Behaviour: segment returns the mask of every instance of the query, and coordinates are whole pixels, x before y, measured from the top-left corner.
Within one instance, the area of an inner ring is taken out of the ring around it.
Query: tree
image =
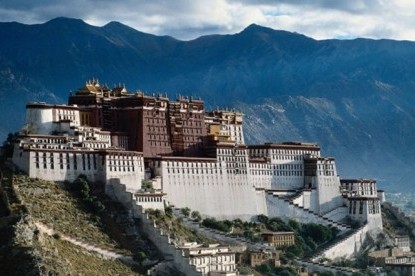
[[[197,211],[192,211],[191,216],[192,219],[198,222],[201,221],[201,216],[199,212]]]
[[[257,220],[261,223],[266,224],[268,224],[268,220],[269,220],[267,216],[262,214],[257,216]]]
[[[147,257],[145,253],[146,252],[141,251],[137,252],[135,255],[134,253],[133,259],[141,264],[142,264],[142,263]]]
[[[172,207],[168,206],[166,207],[165,208],[165,213],[168,217],[172,218],[173,214],[173,210]]]
[[[190,208],[186,207],[185,207],[181,209],[181,213],[186,217],[189,217],[191,209],[190,211]]]

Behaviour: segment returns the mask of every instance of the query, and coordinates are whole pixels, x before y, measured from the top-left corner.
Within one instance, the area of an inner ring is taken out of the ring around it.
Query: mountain
[[[252,24],[238,34],[205,36],[189,41],[181,41],[168,36],[159,36],[143,33],[117,22],[111,22],[101,27],[91,26],[78,19],[57,18],[43,24],[31,25],[16,23],[0,23],[0,87],[1,115],[3,119],[0,123],[0,136],[5,137],[8,132],[19,130],[24,120],[24,104],[29,101],[65,102],[70,91],[78,88],[88,79],[97,78],[109,85],[122,82],[132,91],[139,89],[148,93],[165,92],[173,99],[179,94],[198,96],[204,99],[208,108],[225,107],[238,109],[245,113],[245,130],[246,140],[251,143],[260,143],[268,141],[304,141],[317,142],[322,146],[323,154],[336,157],[339,174],[344,177],[365,177],[378,179],[382,187],[392,190],[415,191],[415,95],[415,42],[405,41],[360,39],[348,40],[315,40],[300,34],[272,29]]]

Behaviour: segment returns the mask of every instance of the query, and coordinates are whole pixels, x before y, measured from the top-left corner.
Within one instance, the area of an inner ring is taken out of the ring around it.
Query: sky
[[[328,39],[332,38],[349,39],[359,37],[373,38],[377,39],[386,38],[401,40],[415,40],[415,6],[413,0],[210,0],[206,1],[196,0],[44,0],[0,0],[0,21],[5,22],[15,21],[28,24],[43,23],[51,19],[62,16],[82,19],[91,25],[102,26],[111,21],[117,21],[141,31],[159,35],[169,35],[182,40],[188,40],[209,34],[230,34],[239,32],[252,23],[277,29],[301,33],[316,39]]]

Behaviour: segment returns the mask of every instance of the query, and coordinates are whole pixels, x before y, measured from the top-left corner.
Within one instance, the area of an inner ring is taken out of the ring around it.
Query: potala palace
[[[359,249],[368,231],[378,231],[382,229],[380,206],[384,193],[377,191],[375,180],[361,179],[342,179],[338,176],[334,158],[321,156],[320,147],[314,143],[291,142],[267,143],[260,145],[245,145],[243,131],[243,114],[225,110],[205,111],[203,100],[180,97],[174,102],[162,95],[145,96],[143,92],[129,93],[122,84],[111,89],[92,80],[70,95],[68,105],[52,105],[44,103],[29,103],[26,107],[26,123],[20,132],[19,141],[14,151],[13,163],[31,177],[54,181],[73,181],[81,174],[86,175],[90,181],[104,183],[106,192],[110,195],[121,185],[134,195],[136,203],[144,208],[163,209],[165,204],[197,210],[204,216],[210,216],[218,218],[252,220],[258,215],[286,217],[303,222],[314,222],[337,227],[342,232],[351,228],[344,222],[348,219],[360,222],[362,226],[347,242],[347,246],[337,247],[331,252],[326,252],[327,256],[351,255]],[[150,192],[141,189],[143,181],[152,183],[155,190]]]

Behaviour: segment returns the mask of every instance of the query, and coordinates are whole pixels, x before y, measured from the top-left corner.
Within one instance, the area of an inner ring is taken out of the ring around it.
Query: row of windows
[[[247,158],[245,156],[241,157],[233,157],[223,156],[219,156],[219,161],[223,161],[231,163],[232,162],[246,162],[247,160]]]
[[[363,214],[364,209],[364,205],[365,201],[351,201],[349,207],[349,213],[352,214],[356,214],[357,205],[359,205],[358,215],[359,214]],[[376,214],[380,213],[380,206],[378,201],[376,200],[369,200],[371,201],[367,201],[368,206],[368,210],[369,214]]]
[[[232,254],[233,255],[217,256],[199,257],[195,257],[191,258],[190,263],[195,265],[200,264],[198,265],[204,264],[213,263],[233,261],[235,260],[235,256]],[[226,267],[232,267],[232,265],[230,265]]]
[[[356,191],[358,195],[375,195],[376,193],[376,184],[374,183],[342,183],[342,188],[345,189],[349,191]]]
[[[246,163],[242,163],[233,162],[225,164],[227,165],[227,168],[245,168],[247,167]]]
[[[109,168],[110,171],[114,171],[117,172],[115,171],[124,172],[131,172],[129,171],[135,172],[135,167],[133,165],[129,166],[114,166],[110,165]]]
[[[180,168],[175,167],[171,168],[172,167],[167,167],[167,172],[174,174],[213,174],[218,174],[216,173],[222,174],[222,170],[215,166],[216,167],[200,168],[194,167],[196,168],[190,167],[192,168],[186,167],[178,167]],[[283,171],[260,170],[250,169],[250,175],[258,175],[291,176],[303,176],[303,171],[299,170]],[[231,164],[227,169],[227,173],[232,173],[247,174],[247,169],[243,166],[236,166],[236,164]]]
[[[380,212],[380,206],[379,202],[375,200],[372,200],[368,202],[369,212],[369,214],[379,214]]]
[[[75,121],[76,118],[75,115],[60,115],[58,116],[59,120],[66,120]]]
[[[58,114],[73,115],[75,114],[75,110],[60,109],[56,109],[56,110],[58,113]]]
[[[303,171],[299,171],[297,170],[295,171],[274,171],[274,175],[279,176],[303,176]]]
[[[318,164],[317,167],[319,170],[334,170],[334,165],[330,163],[331,164]]]
[[[186,174],[184,173],[191,174],[204,174],[202,173],[209,174],[222,174],[222,170],[215,169],[189,168],[186,169],[172,168],[173,169],[167,168],[167,172],[169,173],[176,174]]]
[[[53,138],[32,138],[31,137],[30,142],[38,143],[51,144],[62,144],[66,143],[65,139]]]
[[[148,124],[159,125],[161,126],[161,128],[165,129],[164,125],[166,125],[166,120],[164,119],[159,119],[157,118],[155,119],[151,117],[146,117],[145,120],[145,122],[150,123]]]
[[[83,142],[83,147],[97,149],[101,149],[108,148],[109,146],[108,144],[104,142],[100,143],[93,143]]]
[[[170,145],[170,143],[168,142],[154,141],[150,141],[150,146],[160,146],[169,147]]]
[[[68,152],[65,154],[65,158],[63,153],[59,153],[59,157],[58,162],[60,169],[64,169],[65,166],[67,170],[72,168],[76,171],[78,168],[78,154],[73,154],[71,157]],[[125,171],[126,166],[128,171],[134,170],[133,156],[125,156],[124,155],[125,159],[119,159],[115,158],[109,159],[110,170],[114,169],[116,171],[117,167],[123,166],[123,168],[118,169]],[[48,168],[47,163],[50,169],[55,169],[55,160],[53,152],[48,154],[44,152],[41,156],[42,158],[42,162],[40,162],[40,156],[39,152],[35,152],[35,160],[36,168],[40,168],[40,163],[44,169]],[[93,169],[96,170],[97,168],[97,161],[96,154],[80,154],[81,160],[81,167],[78,169],[89,170]],[[139,166],[141,163],[139,160]],[[101,161],[104,162],[104,160]]]
[[[113,160],[133,160],[135,156],[133,155],[114,154],[113,155],[109,155],[107,159],[110,161]],[[140,163],[140,158],[139,161]]]
[[[136,196],[136,200],[139,202],[162,202],[162,197],[146,196]]]
[[[171,161],[167,161],[166,163],[166,167],[169,168],[173,167],[173,169],[176,168],[182,168],[180,167],[189,168],[187,167],[191,168],[195,167],[196,168],[200,167],[201,168],[215,168],[220,167],[218,163],[214,162],[189,162]]]
[[[53,152],[48,154],[43,152],[42,156],[42,162],[40,162],[40,157],[38,151],[35,154],[35,164],[36,168],[40,168],[41,163],[43,168],[44,169],[48,169],[48,163],[50,169],[55,169],[55,160]],[[63,153],[59,153],[59,157],[58,162],[59,167],[62,171],[66,167],[67,170],[71,169],[71,158],[72,160],[72,168],[77,171],[78,165],[77,154],[73,154],[72,159],[67,152],[64,159]],[[93,169],[96,170],[97,168],[97,164],[96,155],[92,154],[93,155],[87,154],[81,154],[81,164],[83,170],[91,170],[93,165]]]
[[[133,161],[131,160],[109,160],[108,164],[111,166],[113,165],[117,166],[115,165],[122,166],[131,166],[133,165]]]
[[[335,176],[335,175],[334,171],[320,171],[319,170],[318,175],[323,176]]]
[[[183,128],[183,133],[186,134],[202,134],[202,129],[198,128]]]
[[[168,135],[159,135],[149,134],[148,136],[148,140],[153,140],[158,141],[162,140],[163,141],[168,141],[169,137]]]
[[[168,128],[164,127],[148,126],[148,132],[151,133],[167,133],[167,129]]]
[[[277,160],[303,160],[303,155],[272,155],[272,159]]]

